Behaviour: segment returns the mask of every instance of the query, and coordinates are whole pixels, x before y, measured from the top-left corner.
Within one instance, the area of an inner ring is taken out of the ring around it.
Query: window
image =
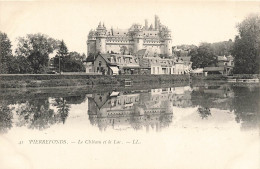
[[[102,64],[101,60],[100,62],[99,60],[99,66],[103,65]]]

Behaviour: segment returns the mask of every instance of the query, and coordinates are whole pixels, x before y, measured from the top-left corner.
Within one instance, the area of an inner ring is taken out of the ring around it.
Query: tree
[[[213,49],[214,54],[218,56],[224,56],[224,55],[226,56],[231,55],[232,47],[233,47],[233,43],[231,39],[227,40],[229,41],[225,41],[213,43],[212,42],[211,46]]]
[[[78,60],[82,61],[86,60],[86,55],[84,54],[85,53],[81,54],[77,52],[73,51],[74,52],[69,52],[70,57],[76,60]]]
[[[234,55],[234,62],[235,64],[234,69],[234,73],[243,74],[257,74],[259,73],[260,57],[260,15],[250,15],[243,21],[239,24],[237,26],[239,34],[235,39],[234,46],[232,52],[233,57]]]
[[[62,40],[59,46],[59,48],[57,53],[54,59],[54,67],[56,67],[56,69],[59,69],[59,61],[60,63],[60,70],[64,72],[84,72],[85,70],[85,66],[84,66],[82,61],[85,57],[84,54],[82,55],[76,52],[68,52],[68,49],[66,45],[63,40]]]
[[[65,63],[69,56],[68,49],[64,41],[62,40],[60,44],[59,45],[57,53],[54,59],[54,67],[60,71],[65,71]]]
[[[30,63],[30,65],[32,69],[32,73],[44,73],[48,65],[49,58],[49,54],[53,53],[56,48],[57,50],[58,41],[43,34],[37,33],[39,34],[29,34],[25,36],[27,37],[22,37],[18,38],[18,46],[15,52],[17,56],[21,57],[25,57]]]
[[[33,69],[31,68],[31,64],[28,58],[26,58],[23,56],[17,56],[13,59],[12,64],[13,65],[9,67],[9,73],[14,74],[19,73],[23,74],[28,73],[33,73]]]
[[[85,66],[84,66],[82,61],[81,60],[77,60],[69,57],[69,58],[67,61],[66,59],[64,72],[84,72],[85,70]]]
[[[190,54],[191,56],[192,68],[203,68],[209,66],[215,66],[217,62],[217,57],[218,56],[214,55],[213,50],[210,44],[208,43],[203,43],[197,48],[195,48],[191,50]]]
[[[12,58],[13,60],[12,51],[11,46],[12,48],[11,42],[7,36],[7,34],[0,32],[0,73],[9,73],[9,69],[12,64]]]

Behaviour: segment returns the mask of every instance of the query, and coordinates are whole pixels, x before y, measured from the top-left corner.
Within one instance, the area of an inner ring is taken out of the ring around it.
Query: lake
[[[260,98],[259,85],[230,84],[221,82],[212,82],[214,83],[148,85],[144,86],[122,87],[107,86],[90,88],[74,88],[28,89],[12,89],[1,91],[0,98],[1,103],[0,116],[1,145],[0,150],[0,164],[6,168],[41,168],[45,169],[54,168],[169,168],[180,169],[184,168],[213,169],[234,169],[243,168],[258,169],[260,165],[259,118],[259,102]]]

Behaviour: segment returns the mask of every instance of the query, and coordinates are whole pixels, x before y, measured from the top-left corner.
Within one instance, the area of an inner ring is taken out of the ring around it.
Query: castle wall
[[[117,53],[121,53],[120,49],[121,49],[122,46],[126,46],[127,47],[127,51],[126,49],[125,54],[129,54],[129,50],[132,51],[133,51],[133,45],[131,44],[107,44],[106,47],[107,52],[111,53],[112,52]]]
[[[120,47],[125,46],[127,47],[127,55],[129,52],[129,50],[133,52],[136,52],[141,49],[147,49],[150,54],[154,54],[155,53],[160,54],[164,54],[165,49],[164,44],[165,43],[159,43],[155,44],[151,43],[144,43],[143,45],[139,44],[139,46],[135,46],[134,43],[106,43],[106,51],[110,53],[111,53],[112,50],[115,53],[121,53],[120,48]]]
[[[166,54],[171,55],[172,53],[171,43],[164,44],[166,43],[164,41],[163,43],[156,41],[145,41],[142,45],[143,39],[137,39],[136,40],[136,45],[134,42],[130,41],[122,41],[122,42],[117,40],[111,41],[105,41],[105,39],[101,39],[102,42],[98,41],[100,40],[98,39],[95,41],[89,41],[88,44],[88,54],[91,53],[95,53],[99,51],[101,51],[101,53],[111,53],[112,50],[115,53],[121,53],[120,49],[122,46],[126,46],[127,48],[127,55],[129,52],[129,50],[133,52],[137,52],[139,50],[143,49],[147,49],[150,54],[155,54],[153,53],[160,54]],[[105,46],[103,47],[101,49],[101,46]],[[139,40],[139,43],[137,43],[138,41]]]
[[[145,43],[143,48],[146,49],[147,49],[147,51],[151,54],[149,55],[153,54],[152,55],[156,53],[157,54],[163,54],[164,52],[164,44],[158,43],[160,44],[149,44]]]
[[[138,38],[134,40],[134,53],[135,53],[140,50],[143,49],[143,39],[139,38]]]

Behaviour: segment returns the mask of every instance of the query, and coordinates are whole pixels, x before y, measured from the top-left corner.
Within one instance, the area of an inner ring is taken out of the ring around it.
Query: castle
[[[145,25],[143,26],[139,24],[134,24],[128,29],[118,29],[110,28],[112,29],[107,29],[104,24],[99,23],[98,27],[94,30],[91,30],[88,35],[87,45],[88,49],[88,55],[92,53],[92,54],[99,53],[113,53],[133,55],[137,53],[140,49],[146,49],[149,55],[159,55],[161,54],[165,56],[172,56],[172,45],[171,32],[166,26],[162,25],[158,17],[159,16],[155,16],[155,22],[153,27],[152,23],[149,27],[147,22],[149,21],[145,20]]]

